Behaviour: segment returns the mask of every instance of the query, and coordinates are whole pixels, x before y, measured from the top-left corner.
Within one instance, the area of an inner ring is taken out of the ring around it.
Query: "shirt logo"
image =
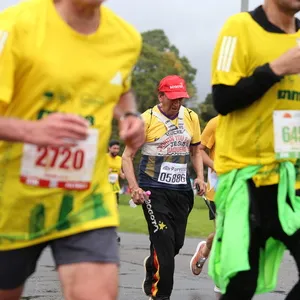
[[[217,69],[217,71],[220,71],[229,72],[231,68],[234,54],[236,47],[237,41],[237,37],[231,36],[224,36],[222,42],[218,60]]]
[[[121,86],[123,82],[123,80],[122,75],[120,71],[118,71],[110,82],[113,85]]]
[[[0,54],[1,54],[3,50],[7,40],[8,36],[9,35],[7,31],[4,31],[0,30]]]

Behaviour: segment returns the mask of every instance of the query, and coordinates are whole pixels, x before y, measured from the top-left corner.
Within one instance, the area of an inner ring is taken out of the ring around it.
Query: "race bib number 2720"
[[[98,130],[90,129],[88,139],[81,141],[74,147],[67,148],[61,147],[41,147],[28,144],[24,144],[20,178],[20,179],[24,184],[50,188],[61,188],[75,190],[84,190],[89,188],[92,178],[97,152],[98,134]]]

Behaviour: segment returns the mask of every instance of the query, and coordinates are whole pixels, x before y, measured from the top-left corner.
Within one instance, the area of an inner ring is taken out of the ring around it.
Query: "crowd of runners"
[[[189,266],[193,275],[200,275],[205,263],[209,257],[209,274],[216,285],[214,290],[222,300],[251,300],[256,293],[265,293],[275,289],[279,265],[285,250],[289,250],[300,270],[300,201],[297,190],[300,186],[299,164],[300,152],[300,76],[300,21],[294,16],[300,9],[300,0],[268,0],[252,11],[235,14],[228,19],[221,30],[214,50],[211,73],[213,102],[218,115],[209,121],[201,134],[198,114],[183,105],[189,97],[184,78],[174,74],[165,74],[157,86],[157,105],[139,114],[131,86],[132,72],[141,52],[142,40],[137,30],[102,4],[105,0],[25,0],[0,12],[0,287],[0,300],[20,300],[27,279],[34,273],[41,253],[47,246],[51,248],[65,299],[72,300],[115,300],[118,296],[119,238],[117,234],[118,218],[119,178],[127,179],[133,204],[142,205],[150,240],[149,252],[144,261],[145,271],[142,291],[152,300],[170,300],[173,288],[175,257],[183,246],[188,218],[194,203],[194,190],[206,201],[210,220],[215,221],[215,231],[197,245]],[[121,158],[119,141],[110,141],[113,117],[118,121],[120,138],[126,146]],[[299,300],[300,286],[299,280],[287,295],[286,300]],[[133,159],[140,148],[141,154],[138,175],[134,170]],[[190,164],[196,175],[192,187],[189,169]],[[208,176],[204,178],[205,166]]]

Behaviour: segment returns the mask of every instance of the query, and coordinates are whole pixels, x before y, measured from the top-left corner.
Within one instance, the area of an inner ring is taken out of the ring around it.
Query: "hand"
[[[202,179],[196,178],[194,181],[194,189],[195,187],[197,191],[197,195],[202,196],[206,193],[207,184]]]
[[[281,76],[286,75],[290,75],[299,74],[300,72],[300,47],[298,46],[293,48],[286,52],[277,59],[270,63],[270,67],[276,75]]]
[[[144,190],[139,187],[135,189],[134,189],[131,194],[131,197],[135,204],[138,205],[143,204],[145,200],[149,198]]]
[[[59,113],[53,113],[42,119],[38,121],[28,121],[26,124],[26,135],[23,142],[34,144],[40,146],[54,146],[58,147],[65,146],[63,147],[75,146],[79,140],[85,140],[88,135],[88,130],[89,122],[83,118],[75,115]]]
[[[119,133],[120,137],[124,140],[126,145],[135,149],[139,148],[143,145],[145,141],[144,122],[143,120],[138,117],[134,116],[128,116],[125,118],[120,120],[119,123]]]

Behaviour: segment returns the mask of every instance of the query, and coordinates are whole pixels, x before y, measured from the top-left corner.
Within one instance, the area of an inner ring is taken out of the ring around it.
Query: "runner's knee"
[[[62,283],[64,294],[66,300],[93,300],[100,295],[102,300],[116,300],[118,292],[118,268],[117,264],[107,263],[83,263],[81,264],[76,264],[68,266],[68,265],[59,267],[59,272]]]

